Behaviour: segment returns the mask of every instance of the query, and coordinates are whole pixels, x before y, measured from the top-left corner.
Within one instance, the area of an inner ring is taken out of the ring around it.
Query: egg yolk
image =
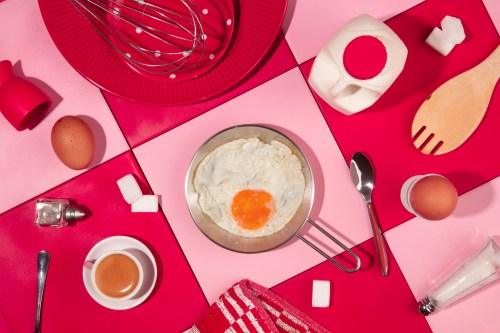
[[[231,208],[233,217],[241,228],[252,230],[258,229],[264,226],[268,222],[270,215],[275,211],[275,203],[273,197],[268,192],[260,190],[253,190],[247,189],[241,191],[234,196]]]

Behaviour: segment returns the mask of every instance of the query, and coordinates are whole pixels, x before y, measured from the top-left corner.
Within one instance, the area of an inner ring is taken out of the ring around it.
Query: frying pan
[[[356,272],[360,267],[360,258],[346,246],[333,236],[309,218],[313,203],[314,195],[314,184],[313,175],[309,163],[300,149],[294,142],[283,134],[273,129],[258,125],[239,125],[222,130],[211,137],[201,146],[195,154],[188,169],[185,182],[185,195],[189,211],[195,223],[202,233],[212,241],[222,247],[232,251],[243,253],[257,253],[272,250],[286,243],[294,237],[299,238],[316,251],[345,272]],[[291,220],[280,230],[270,235],[259,237],[246,237],[233,234],[220,227],[207,215],[203,212],[198,202],[198,194],[194,188],[194,178],[198,165],[208,154],[218,147],[235,139],[257,138],[268,144],[275,141],[285,144],[300,161],[305,180],[305,187],[303,199],[297,211]],[[313,226],[351,255],[356,261],[356,266],[352,268],[346,268],[303,236],[298,233],[306,221]]]

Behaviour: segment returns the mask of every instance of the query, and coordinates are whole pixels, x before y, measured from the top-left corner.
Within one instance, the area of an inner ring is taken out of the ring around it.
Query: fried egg
[[[198,202],[203,212],[209,216],[220,227],[231,233],[246,237],[259,237],[272,234],[283,228],[294,216],[303,199],[305,187],[305,180],[300,161],[287,146],[277,141],[273,141],[269,144],[263,142],[256,138],[235,140],[220,146],[206,156],[199,165],[196,171],[194,179],[194,187],[199,196]]]

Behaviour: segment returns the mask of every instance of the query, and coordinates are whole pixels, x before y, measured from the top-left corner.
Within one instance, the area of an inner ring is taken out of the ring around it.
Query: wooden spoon
[[[485,115],[494,88],[500,76],[500,45],[483,62],[471,69],[447,81],[432,93],[421,106],[415,115],[412,126],[412,135],[415,147],[425,154],[440,155],[454,150],[466,141],[476,129]]]

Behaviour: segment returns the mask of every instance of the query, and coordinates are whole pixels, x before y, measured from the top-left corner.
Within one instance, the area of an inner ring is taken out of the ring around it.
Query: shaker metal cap
[[[82,210],[77,207],[72,206],[68,206],[65,210],[65,217],[66,221],[72,222],[70,221],[75,221],[83,219],[87,216],[87,213],[83,210]]]
[[[419,302],[418,307],[419,313],[426,316],[431,314],[435,311],[436,307],[433,301],[426,297],[421,301]]]

